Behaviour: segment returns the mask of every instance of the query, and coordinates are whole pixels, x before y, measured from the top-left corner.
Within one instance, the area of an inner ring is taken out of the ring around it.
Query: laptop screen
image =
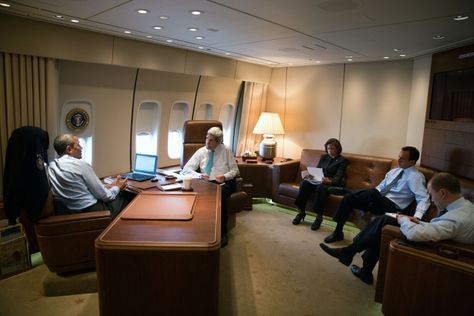
[[[133,171],[142,173],[155,174],[156,170],[157,160],[158,157],[154,155],[138,154],[136,154],[135,161],[135,167]]]

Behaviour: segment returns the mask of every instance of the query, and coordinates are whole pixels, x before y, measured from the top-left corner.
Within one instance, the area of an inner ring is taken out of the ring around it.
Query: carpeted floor
[[[219,315],[381,315],[380,305],[374,302],[374,286],[366,285],[352,275],[350,269],[324,253],[318,246],[325,236],[331,232],[333,223],[325,220],[320,230],[316,232],[311,231],[309,227],[311,218],[306,222],[297,226],[290,224],[295,212],[271,204],[261,203],[254,205],[254,211],[238,213],[237,225],[231,232],[229,245],[221,250],[220,293]],[[0,281],[0,316],[45,315],[52,316],[61,315],[99,315],[97,293],[47,297],[42,294],[42,281],[49,273],[43,264],[33,269],[13,277]],[[339,246],[349,243],[353,236],[350,231],[346,231],[346,240],[335,244]],[[361,260],[358,255],[353,263],[360,264]]]

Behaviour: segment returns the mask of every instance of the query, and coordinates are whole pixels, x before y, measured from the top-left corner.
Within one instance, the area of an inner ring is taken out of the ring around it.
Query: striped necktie
[[[213,165],[214,151],[210,150],[209,152],[208,150],[208,160],[206,165],[204,169],[204,172],[209,175],[210,175]]]
[[[400,173],[385,187],[380,191],[380,194],[383,196],[385,196],[397,183],[402,176],[404,172],[403,168]]]

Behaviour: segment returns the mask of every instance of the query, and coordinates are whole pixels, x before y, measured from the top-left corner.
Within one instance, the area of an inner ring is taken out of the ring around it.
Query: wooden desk
[[[220,244],[220,186],[200,180],[192,180],[193,190],[199,194],[193,219],[189,221],[155,220],[138,220],[122,219],[120,214],[95,241],[98,282],[100,315],[217,315],[218,305],[219,256]]]
[[[242,178],[244,183],[251,183],[253,186],[253,197],[259,197],[272,198],[272,170],[274,165],[282,162],[283,158],[278,157],[274,159],[273,164],[266,164],[259,158],[256,163],[245,163],[240,156],[237,160],[238,167]]]

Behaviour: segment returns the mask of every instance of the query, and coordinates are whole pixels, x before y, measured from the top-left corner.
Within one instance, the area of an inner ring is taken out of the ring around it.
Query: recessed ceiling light
[[[393,51],[398,52],[404,51],[402,50],[404,49],[399,48],[394,48]]]
[[[57,19],[62,19],[60,20],[64,19],[64,16],[60,15],[54,15],[56,16],[52,16]]]
[[[315,62],[319,64],[321,62],[319,60]]]
[[[391,57],[386,56],[382,57],[385,59],[389,59]]]
[[[158,30],[160,30],[164,28],[161,26],[153,26],[153,29]]]
[[[199,29],[195,27],[191,27],[189,28],[188,29],[188,30],[194,32],[199,30]]]
[[[470,18],[468,17],[470,16],[465,16],[459,15],[455,17],[454,16],[453,20],[458,21],[462,21]]]
[[[170,18],[167,16],[162,16],[158,17],[162,20],[166,20]]]
[[[197,47],[200,49],[204,49],[204,47],[200,46]]]
[[[352,58],[348,58],[347,61],[353,61],[353,59]]]
[[[406,57],[406,55],[405,54],[401,54],[398,56],[402,57]]]
[[[445,36],[441,35],[436,35],[431,38],[434,40],[440,40],[445,38]]]
[[[198,10],[190,10],[192,11],[188,11],[193,15],[200,15],[205,12]]]
[[[227,52],[226,51],[225,55],[231,55],[231,53]]]
[[[147,35],[146,37],[151,39],[152,38],[154,37],[150,35]]]
[[[5,7],[9,7],[12,5],[5,3],[0,3],[0,6]]]
[[[170,39],[167,39],[166,42],[171,43],[174,41]]]
[[[196,36],[195,39],[200,40],[204,39],[204,37],[202,36]]]
[[[138,9],[136,12],[140,14],[145,14],[149,13],[149,11],[145,9]]]
[[[127,30],[123,32],[126,34],[131,34],[131,31]]]
[[[73,23],[79,23],[79,20],[75,19],[74,19],[69,20]]]

